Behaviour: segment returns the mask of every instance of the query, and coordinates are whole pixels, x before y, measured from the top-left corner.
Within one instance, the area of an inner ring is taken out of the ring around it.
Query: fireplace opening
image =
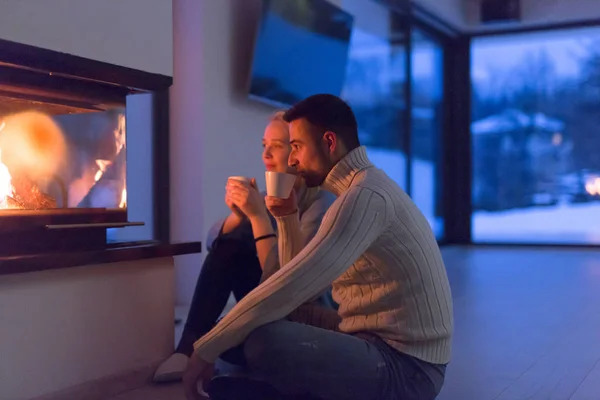
[[[5,93],[0,96],[0,242],[0,256],[31,253],[99,249],[105,247],[107,229],[132,225],[127,219],[127,204],[126,109],[124,105],[112,104],[101,109],[93,106],[62,104],[56,101],[27,99]]]
[[[125,109],[121,108],[93,112],[35,102],[28,102],[4,96],[0,98],[0,214],[18,211],[87,208],[126,209],[127,203],[126,178],[126,132]]]

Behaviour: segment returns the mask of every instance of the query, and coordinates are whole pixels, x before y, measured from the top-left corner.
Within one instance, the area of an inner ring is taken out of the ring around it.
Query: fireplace
[[[127,148],[127,97],[138,94],[164,94],[171,83],[171,78],[6,41],[0,41],[0,244],[0,257],[81,250],[98,250],[107,247],[107,229],[138,225],[142,223],[128,220],[127,200],[127,152],[137,150]],[[147,117],[155,120],[168,113],[168,103],[163,103],[163,109],[156,105]],[[148,131],[149,136],[157,133]]]

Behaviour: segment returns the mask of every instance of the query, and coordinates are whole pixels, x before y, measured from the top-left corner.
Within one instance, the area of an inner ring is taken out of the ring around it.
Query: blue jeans
[[[433,400],[439,393],[444,382],[445,366],[431,364],[399,352],[374,335],[363,335],[357,336],[330,331],[303,324],[282,320],[260,327],[251,333],[243,345],[224,354],[223,358],[230,362],[246,364],[249,376],[259,381],[265,382],[284,396],[297,396],[327,400]],[[239,359],[243,350],[243,360]]]

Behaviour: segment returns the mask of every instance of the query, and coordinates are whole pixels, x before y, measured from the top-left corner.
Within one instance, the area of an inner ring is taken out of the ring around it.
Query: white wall
[[[389,38],[391,31],[388,22],[390,12],[386,6],[367,0],[330,0],[330,2],[337,5],[354,16],[354,28],[357,28],[369,34],[375,35],[380,38]]]
[[[0,366],[0,400],[24,399],[63,389],[89,381],[156,363],[173,350],[174,275],[173,260],[169,258],[120,264],[96,266],[0,277]],[[151,72],[172,75],[172,1],[165,0],[1,0],[0,5],[0,38],[23,43]],[[133,214],[132,218],[146,218]]]
[[[466,10],[465,19],[466,25],[470,31],[500,30],[512,27],[527,26],[535,26],[547,24],[570,22],[576,21],[591,20],[600,18],[600,3],[596,0],[521,0],[521,19],[518,23],[496,24],[483,25],[479,23],[480,4],[481,0],[464,0]]]
[[[0,38],[85,57],[151,72],[172,75],[172,0],[1,0],[0,5]]]
[[[254,33],[259,13],[260,2],[256,0],[173,0],[174,54],[174,83],[171,93],[171,226],[173,240],[205,240],[208,229],[217,219],[225,216],[228,211],[223,201],[226,178],[232,175],[255,176],[262,187],[264,180],[264,169],[261,162],[261,137],[269,116],[275,109],[246,99],[246,79],[251,59]],[[177,271],[178,303],[186,304],[190,301],[204,254],[178,257],[176,261]]]
[[[539,25],[596,19],[600,18],[600,5],[598,0],[521,0],[521,22],[512,23],[481,25],[480,20],[480,5],[482,0],[412,0],[457,28],[473,32],[477,31],[498,30],[519,26],[535,26]]]
[[[14,275],[0,276],[0,396],[1,400],[19,400],[54,392],[93,380],[129,371],[156,363],[171,353],[173,348],[174,280],[173,258],[100,265]]]
[[[522,13],[523,19],[522,23],[526,24],[531,23],[545,23],[564,22],[596,19],[600,18],[600,3],[596,0],[550,0],[546,1],[532,0],[523,0],[523,4]]]
[[[464,3],[472,0],[412,0],[416,3],[422,6],[423,8],[437,16],[448,23],[455,28],[460,29],[464,28],[465,24],[465,11],[466,5]]]

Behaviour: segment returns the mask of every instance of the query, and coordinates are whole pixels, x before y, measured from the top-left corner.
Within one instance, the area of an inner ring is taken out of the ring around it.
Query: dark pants
[[[431,364],[399,352],[374,335],[361,335],[361,337],[329,331],[303,324],[282,320],[261,327],[252,332],[243,345],[226,352],[222,358],[231,363],[244,363],[247,368],[247,375],[256,381],[263,382],[276,389],[281,396],[268,398],[299,398],[331,400],[434,400],[444,383],[445,366]],[[247,398],[248,392],[240,388],[240,397],[228,396],[228,400]]]
[[[193,352],[193,343],[212,329],[225,307],[232,292],[238,302],[259,285],[262,275],[262,270],[257,255],[252,229],[249,222],[245,221],[230,234],[220,234],[213,243],[204,262],[197,281],[191,305],[182,336],[175,351],[190,356]],[[338,309],[336,305],[331,298],[330,290],[319,299],[320,305]]]
[[[232,292],[238,301],[259,285],[262,274],[262,270],[256,254],[251,228],[249,234],[225,235],[221,235],[216,239],[205,260],[198,278],[189,312],[182,336],[177,347],[176,352],[185,354],[189,356],[193,353],[193,343],[213,328],[217,320],[224,309]]]

